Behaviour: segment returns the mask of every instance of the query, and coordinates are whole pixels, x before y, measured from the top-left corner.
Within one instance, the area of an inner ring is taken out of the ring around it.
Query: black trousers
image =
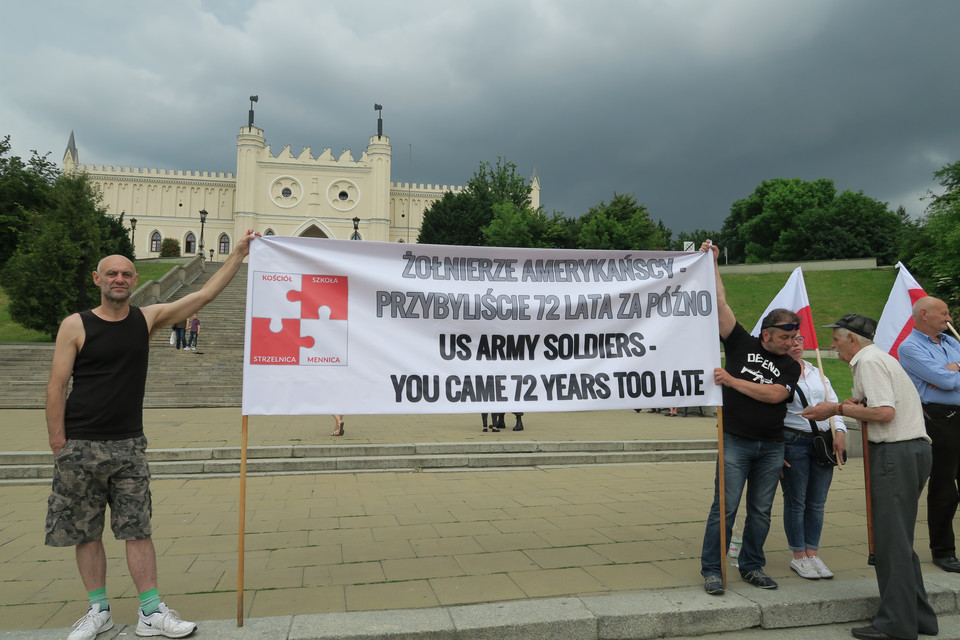
[[[872,624],[878,629],[896,638],[915,639],[920,632],[929,635],[935,633],[938,627],[937,619],[927,597],[919,560],[913,549],[914,533],[920,495],[928,478],[931,466],[931,447],[924,439],[889,443],[869,443],[869,464],[875,558],[875,568],[880,596],[880,605]]]
[[[957,487],[960,482],[960,450],[940,445],[935,440],[932,449],[932,464],[927,497],[927,515],[931,554],[935,558],[943,558],[956,557],[955,536],[953,526],[953,521],[960,503],[960,492]]]

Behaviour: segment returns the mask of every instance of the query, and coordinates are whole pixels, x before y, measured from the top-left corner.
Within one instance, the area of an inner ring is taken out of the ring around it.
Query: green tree
[[[516,165],[499,157],[495,166],[487,162],[481,162],[478,170],[469,181],[463,192],[456,194],[448,193],[425,210],[420,232],[418,236],[418,243],[453,244],[471,246],[483,246],[487,244],[483,231],[494,220],[494,206],[510,202],[520,211],[530,208],[531,187],[516,171]]]
[[[65,174],[58,177],[51,187],[49,205],[45,210],[31,213],[30,223],[13,255],[0,273],[0,280],[10,299],[10,315],[19,325],[55,336],[61,319],[69,314],[95,306],[99,301],[99,293],[92,281],[92,273],[106,250],[122,246],[122,240],[114,235],[118,226],[104,223],[105,211],[100,205],[100,198],[85,174]],[[127,236],[121,225],[122,235]]]
[[[569,242],[568,222],[562,213],[554,212],[553,216],[548,216],[540,209],[525,208],[521,209],[511,202],[494,205],[494,217],[490,224],[482,229],[485,246],[548,248],[556,248],[572,246]]]
[[[579,220],[578,248],[589,249],[639,250],[651,250],[664,247],[668,239],[651,219],[645,206],[638,203],[634,195],[615,193],[609,204],[603,202],[591,208]]]
[[[180,244],[178,240],[173,238],[163,238],[160,250],[159,257],[180,257],[181,255]]]
[[[906,261],[911,271],[924,280],[925,288],[930,294],[942,298],[955,308],[960,304],[960,253],[957,249],[960,238],[960,160],[944,167],[932,174],[944,191],[939,194],[929,193],[930,202],[921,221],[920,239],[914,248],[916,253]]]
[[[47,159],[49,154],[41,156],[36,150],[32,151],[32,156],[26,163],[19,156],[9,156],[11,146],[9,134],[0,143],[0,269],[7,262],[18,246],[21,236],[29,226],[31,212],[44,209],[48,204],[51,186],[60,173],[57,167]]]
[[[822,178],[815,181],[779,178],[762,182],[749,197],[734,203],[721,231],[730,262],[763,262],[876,257],[880,264],[894,264],[905,232],[903,218],[887,209],[887,205],[860,192],[845,191],[838,196],[832,180]]]

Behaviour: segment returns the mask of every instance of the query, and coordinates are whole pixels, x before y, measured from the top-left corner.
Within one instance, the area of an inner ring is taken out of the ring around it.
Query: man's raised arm
[[[714,263],[716,284],[719,331],[721,338],[726,339],[736,325],[736,318],[733,311],[727,302],[726,297],[725,290],[719,270],[719,248],[708,239],[701,246],[700,251],[705,252],[712,252]]]
[[[151,305],[142,309],[147,322],[151,337],[159,327],[163,327],[179,319],[188,318],[217,297],[234,277],[243,261],[249,253],[250,244],[253,239],[261,234],[252,230],[248,230],[238,242],[228,258],[199,291],[190,294],[174,302]]]

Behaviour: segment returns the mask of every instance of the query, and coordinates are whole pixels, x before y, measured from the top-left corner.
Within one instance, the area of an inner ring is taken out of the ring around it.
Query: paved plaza
[[[544,599],[700,589],[699,554],[705,518],[712,498],[714,462],[688,462],[419,472],[341,472],[247,477],[244,615],[251,626],[260,618],[341,612],[371,612]],[[391,416],[346,416],[346,436],[332,438],[332,417],[250,416],[248,446],[443,442],[716,439],[716,418],[611,411],[526,414],[524,431],[506,431],[482,434],[479,415]],[[161,596],[187,620],[235,620],[237,611],[239,477],[160,478],[153,480],[154,526]],[[0,484],[0,631],[68,628],[88,606],[71,549],[53,549],[42,545],[47,483],[32,485]],[[829,588],[872,583],[875,573],[868,567],[862,465],[856,457],[836,474],[828,501],[821,555],[836,575]],[[235,447],[241,443],[240,409],[147,409],[144,420],[151,448]],[[0,410],[0,433],[5,451],[45,451],[45,418],[40,410]],[[108,593],[117,623],[136,623],[137,595],[124,563],[123,547],[107,531]],[[767,571],[782,585],[781,591],[819,586],[800,579],[787,568],[791,558],[782,529],[782,501],[778,495],[767,550]],[[926,576],[960,589],[960,576],[948,576],[929,563],[924,506],[915,541]],[[744,586],[734,568],[727,577],[734,590]]]

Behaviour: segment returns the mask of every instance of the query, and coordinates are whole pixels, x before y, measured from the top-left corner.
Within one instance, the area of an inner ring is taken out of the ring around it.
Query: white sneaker
[[[802,557],[804,558],[791,560],[790,564],[790,568],[794,571],[801,577],[807,579],[816,580],[820,578],[820,575],[815,566],[809,557]]]
[[[165,603],[160,603],[158,611],[148,616],[144,615],[142,610],[138,610],[138,624],[135,632],[137,636],[145,637],[160,636],[171,638],[183,638],[194,632],[198,628],[195,623],[184,621],[180,619],[179,615],[175,610],[169,609]]]
[[[812,556],[808,558],[811,562],[812,565],[818,573],[821,579],[828,579],[833,578],[835,574],[832,572],[818,556]]]
[[[105,610],[101,610],[99,604],[92,604],[88,610],[87,614],[76,622],[73,626],[73,631],[68,635],[67,640],[93,640],[99,634],[113,628],[114,624],[109,607]]]

